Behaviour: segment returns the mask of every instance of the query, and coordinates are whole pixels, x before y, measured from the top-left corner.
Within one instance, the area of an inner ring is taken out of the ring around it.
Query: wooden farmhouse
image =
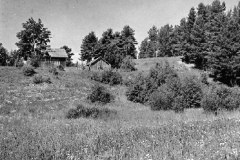
[[[66,53],[65,49],[48,49],[45,58],[44,56],[45,65],[56,66],[62,65],[64,68],[66,65],[66,61],[68,57],[67,53]]]
[[[111,67],[111,65],[105,60],[101,57],[97,57],[99,58],[94,59],[85,65],[89,67],[89,70],[97,71],[99,70],[103,70],[110,69]]]

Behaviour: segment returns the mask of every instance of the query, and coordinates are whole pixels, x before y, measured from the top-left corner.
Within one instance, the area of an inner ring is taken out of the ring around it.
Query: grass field
[[[0,67],[0,159],[67,159],[71,160],[80,159],[134,159],[138,160],[163,159],[184,159],[188,160],[197,159],[240,159],[240,125],[239,114],[237,111],[229,113],[224,112],[216,116],[212,114],[205,114],[202,109],[189,109],[182,113],[177,114],[172,111],[151,111],[149,107],[144,105],[135,103],[128,101],[125,95],[126,86],[106,86],[115,96],[115,101],[104,106],[100,104],[91,104],[85,99],[91,87],[95,83],[88,78],[89,73],[86,71],[81,71],[74,68],[69,68],[64,72],[60,72],[58,77],[51,75],[47,69],[36,69],[38,73],[46,74],[50,76],[52,80],[52,84],[47,84],[33,85],[31,77],[25,77],[20,69],[8,67]],[[78,103],[90,107],[106,108],[117,111],[117,115],[108,119],[88,119],[84,118],[74,119],[66,119],[65,115],[70,108],[74,108]],[[178,70],[186,75],[191,74],[200,75],[199,71],[187,67],[178,63],[180,57],[174,58],[162,58],[142,59],[134,61],[138,70],[130,73],[122,73],[125,77],[130,76],[134,76],[140,72],[147,73],[150,68],[156,63],[166,60]]]

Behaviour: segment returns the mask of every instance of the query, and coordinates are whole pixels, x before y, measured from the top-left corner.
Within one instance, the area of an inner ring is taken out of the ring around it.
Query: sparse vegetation
[[[45,75],[42,75],[38,74],[34,76],[33,79],[33,83],[36,84],[47,83],[51,83],[51,80],[49,76]]]
[[[117,112],[113,110],[110,110],[106,108],[101,109],[94,107],[85,107],[84,105],[80,104],[75,108],[73,108],[68,111],[66,115],[66,118],[71,119],[76,119],[81,117],[84,118],[102,119],[104,119],[106,120],[110,118],[114,118],[117,114]]]

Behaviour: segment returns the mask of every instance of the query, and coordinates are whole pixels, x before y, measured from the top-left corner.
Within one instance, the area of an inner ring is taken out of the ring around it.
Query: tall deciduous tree
[[[15,44],[18,46],[20,55],[21,56],[25,58],[35,56],[42,56],[44,52],[42,51],[46,50],[47,43],[51,42],[50,41],[50,37],[51,33],[47,28],[44,28],[44,26],[41,20],[42,19],[38,19],[37,23],[33,18],[29,18],[27,22],[22,24],[22,25],[24,29],[21,31],[17,33],[17,37],[19,40],[20,41]]]
[[[94,32],[90,32],[83,40],[82,44],[81,45],[81,52],[80,57],[81,55],[81,60],[85,61],[86,59],[88,63],[92,58],[94,54],[94,51],[98,41],[98,39],[95,34]]]

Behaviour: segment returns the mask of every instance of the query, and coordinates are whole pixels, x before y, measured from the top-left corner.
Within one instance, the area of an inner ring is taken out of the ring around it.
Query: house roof
[[[67,58],[68,56],[65,50],[66,49],[52,49],[48,51],[48,53],[50,57],[61,58]]]
[[[86,64],[87,66],[91,66],[95,64],[100,60],[104,61],[106,63],[109,65],[110,65],[108,62],[101,57],[99,57]]]

